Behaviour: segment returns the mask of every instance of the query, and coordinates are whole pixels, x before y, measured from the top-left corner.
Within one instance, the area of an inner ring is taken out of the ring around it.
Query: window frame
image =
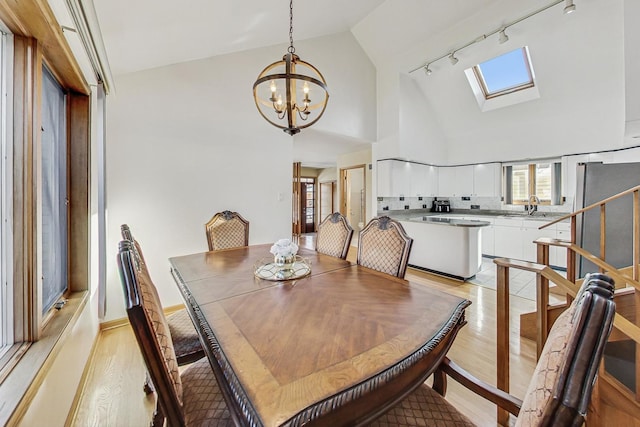
[[[531,162],[522,162],[507,164],[503,164],[503,192],[505,203],[511,205],[529,205],[531,202],[530,198],[536,196],[540,199],[534,203],[537,205],[544,205],[548,206],[562,203],[562,199],[561,194],[558,194],[558,199],[554,204],[553,195],[553,188],[561,189],[562,175],[560,170],[558,174],[554,175],[553,172],[554,165],[562,163],[559,159],[547,159]],[[506,168],[526,165],[528,173],[527,193],[528,199],[515,199],[513,195],[513,172],[510,177]],[[551,192],[551,198],[539,198],[538,194],[537,177],[536,168],[542,164],[549,164],[552,169],[551,182],[552,191]],[[510,188],[511,194],[507,194]]]
[[[528,67],[533,84],[527,87],[506,89],[498,93],[488,96],[486,87],[483,88],[481,81],[482,79],[477,76],[478,71],[476,69],[477,65],[472,66],[464,70],[465,76],[481,111],[486,112],[510,106],[540,98],[540,95],[535,72],[528,46],[523,46],[522,49],[525,56]],[[482,61],[486,62],[492,58]]]
[[[8,267],[12,265],[12,246],[8,243],[12,241],[12,231],[10,225],[12,221],[12,179],[11,175],[12,167],[12,146],[9,142],[12,138],[12,131],[9,125],[12,121],[11,108],[9,108],[13,100],[12,85],[7,84],[12,81],[13,51],[13,37],[10,31],[0,22],[0,135],[0,172],[1,176],[0,183],[0,310],[0,358],[14,341],[13,326],[13,305],[7,302],[13,300],[13,287],[7,285],[12,282],[12,270]]]
[[[534,87],[535,85],[534,75],[532,71],[532,67],[526,46],[521,48],[510,51],[473,66],[473,72],[483,93],[486,100],[510,94],[516,92]],[[489,91],[484,75],[481,68],[482,64],[518,49],[522,55],[525,67],[528,77],[528,81],[524,83],[504,88],[494,92]]]

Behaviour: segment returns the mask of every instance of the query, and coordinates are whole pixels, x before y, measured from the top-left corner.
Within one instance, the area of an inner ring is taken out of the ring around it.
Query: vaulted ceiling
[[[574,134],[557,137],[582,139],[590,134],[589,128],[576,134],[577,117],[566,126],[558,117],[568,111],[588,105],[591,94],[572,90],[572,85],[595,89],[600,105],[617,104],[620,97],[620,87],[626,87],[626,117],[620,117],[620,128],[627,124],[627,137],[631,139],[634,127],[640,129],[640,109],[629,92],[640,85],[632,70],[640,68],[639,60],[627,54],[625,66],[619,61],[630,48],[623,42],[638,40],[640,31],[626,27],[627,15],[639,12],[636,0],[578,0],[576,15],[584,26],[588,22],[593,31],[586,35],[583,28],[562,17],[562,4],[509,30],[514,48],[530,43],[531,36],[545,46],[531,53],[541,81],[544,101],[534,105],[488,114],[480,113],[464,80],[462,69],[507,50],[495,40],[484,42],[484,47],[461,52],[461,62],[454,71],[446,59],[433,65],[434,72],[428,81],[421,73],[408,73],[423,63],[508,22],[549,4],[553,0],[531,0],[524,3],[501,0],[327,0],[320,2],[296,0],[293,5],[293,42],[350,31],[378,71],[390,69],[409,78],[424,95],[425,109],[442,134],[442,141],[458,160],[465,160],[465,152],[481,159],[482,153],[466,149],[474,139],[473,147],[479,147],[478,140],[493,141],[504,144],[503,151],[509,149],[520,128],[535,127],[540,120],[551,120],[560,131],[571,128]],[[192,0],[186,3],[164,0],[93,0],[98,17],[111,68],[116,78],[120,75],[182,62],[288,43],[289,3],[285,0]],[[603,1],[624,14],[599,18],[595,8],[581,16],[582,12]],[[321,149],[312,144],[307,150],[317,159]],[[617,90],[606,92],[614,79]],[[604,32],[614,28],[613,34],[601,35],[599,28]],[[602,134],[613,135],[610,125]],[[356,140],[347,150],[360,146]],[[532,150],[530,156],[546,155]],[[601,60],[594,60],[591,48]],[[611,137],[620,139],[623,131]],[[555,98],[548,96],[553,89]]]

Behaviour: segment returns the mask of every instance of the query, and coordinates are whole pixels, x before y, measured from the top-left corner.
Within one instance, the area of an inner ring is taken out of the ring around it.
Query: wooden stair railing
[[[506,258],[499,258],[494,260],[497,266],[497,388],[509,393],[509,268],[513,268],[536,272],[536,319],[537,333],[536,341],[537,357],[541,352],[551,325],[547,314],[549,307],[549,282],[553,283],[567,295],[567,303],[570,303],[578,291],[580,282],[576,276],[576,256],[581,256],[595,264],[601,272],[610,275],[618,286],[628,286],[633,288],[635,293],[636,320],[640,318],[640,186],[637,186],[550,222],[538,228],[543,229],[566,219],[570,219],[571,227],[571,241],[565,241],[556,239],[542,238],[535,241],[537,248],[537,263],[528,262]],[[633,224],[631,232],[633,233],[631,277],[606,262],[606,204],[627,195],[633,195]],[[592,254],[576,244],[577,224],[576,217],[597,207],[600,211],[600,235],[599,256]],[[635,342],[635,379],[636,389],[633,396],[628,397],[632,404],[640,403],[640,327],[617,313],[614,322],[614,327]],[[564,247],[567,252],[567,275],[566,279],[549,267],[549,246]],[[508,425],[509,412],[497,407],[497,420],[500,425]],[[612,383],[616,382],[614,378],[607,375],[601,366],[600,377],[609,377]]]

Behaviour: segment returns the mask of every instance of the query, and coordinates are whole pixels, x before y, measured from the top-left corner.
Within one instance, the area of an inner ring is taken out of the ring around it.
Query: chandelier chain
[[[296,53],[295,52],[295,49],[293,45],[293,0],[290,0],[290,29],[289,33],[290,45],[288,48],[288,52],[292,54]]]

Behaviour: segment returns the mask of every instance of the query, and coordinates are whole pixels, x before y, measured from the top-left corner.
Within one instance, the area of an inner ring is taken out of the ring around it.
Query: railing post
[[[573,283],[577,282],[576,281],[576,255],[574,251],[567,249],[567,279]],[[570,221],[571,225],[571,243],[574,244],[576,243],[576,237],[577,229],[576,216],[572,216]]]
[[[600,259],[606,260],[606,204],[602,204],[600,207]],[[604,269],[600,267],[600,273],[605,273]]]
[[[633,192],[633,255],[632,253],[633,261],[633,267],[632,272],[634,281],[639,281],[640,248],[640,198],[639,191],[637,190]]]
[[[549,280],[545,277],[539,274],[536,274],[536,321],[538,332],[537,331],[536,348],[536,359],[539,359],[541,353],[547,338],[549,321],[548,316],[549,286]],[[537,263],[548,266],[549,264],[549,246],[541,244],[537,244]]]
[[[509,366],[509,288],[509,268],[501,265],[497,265],[497,356],[496,360],[497,364],[497,388],[509,393],[509,379],[510,375]],[[497,421],[499,425],[508,426],[509,413],[503,409],[497,406]]]

